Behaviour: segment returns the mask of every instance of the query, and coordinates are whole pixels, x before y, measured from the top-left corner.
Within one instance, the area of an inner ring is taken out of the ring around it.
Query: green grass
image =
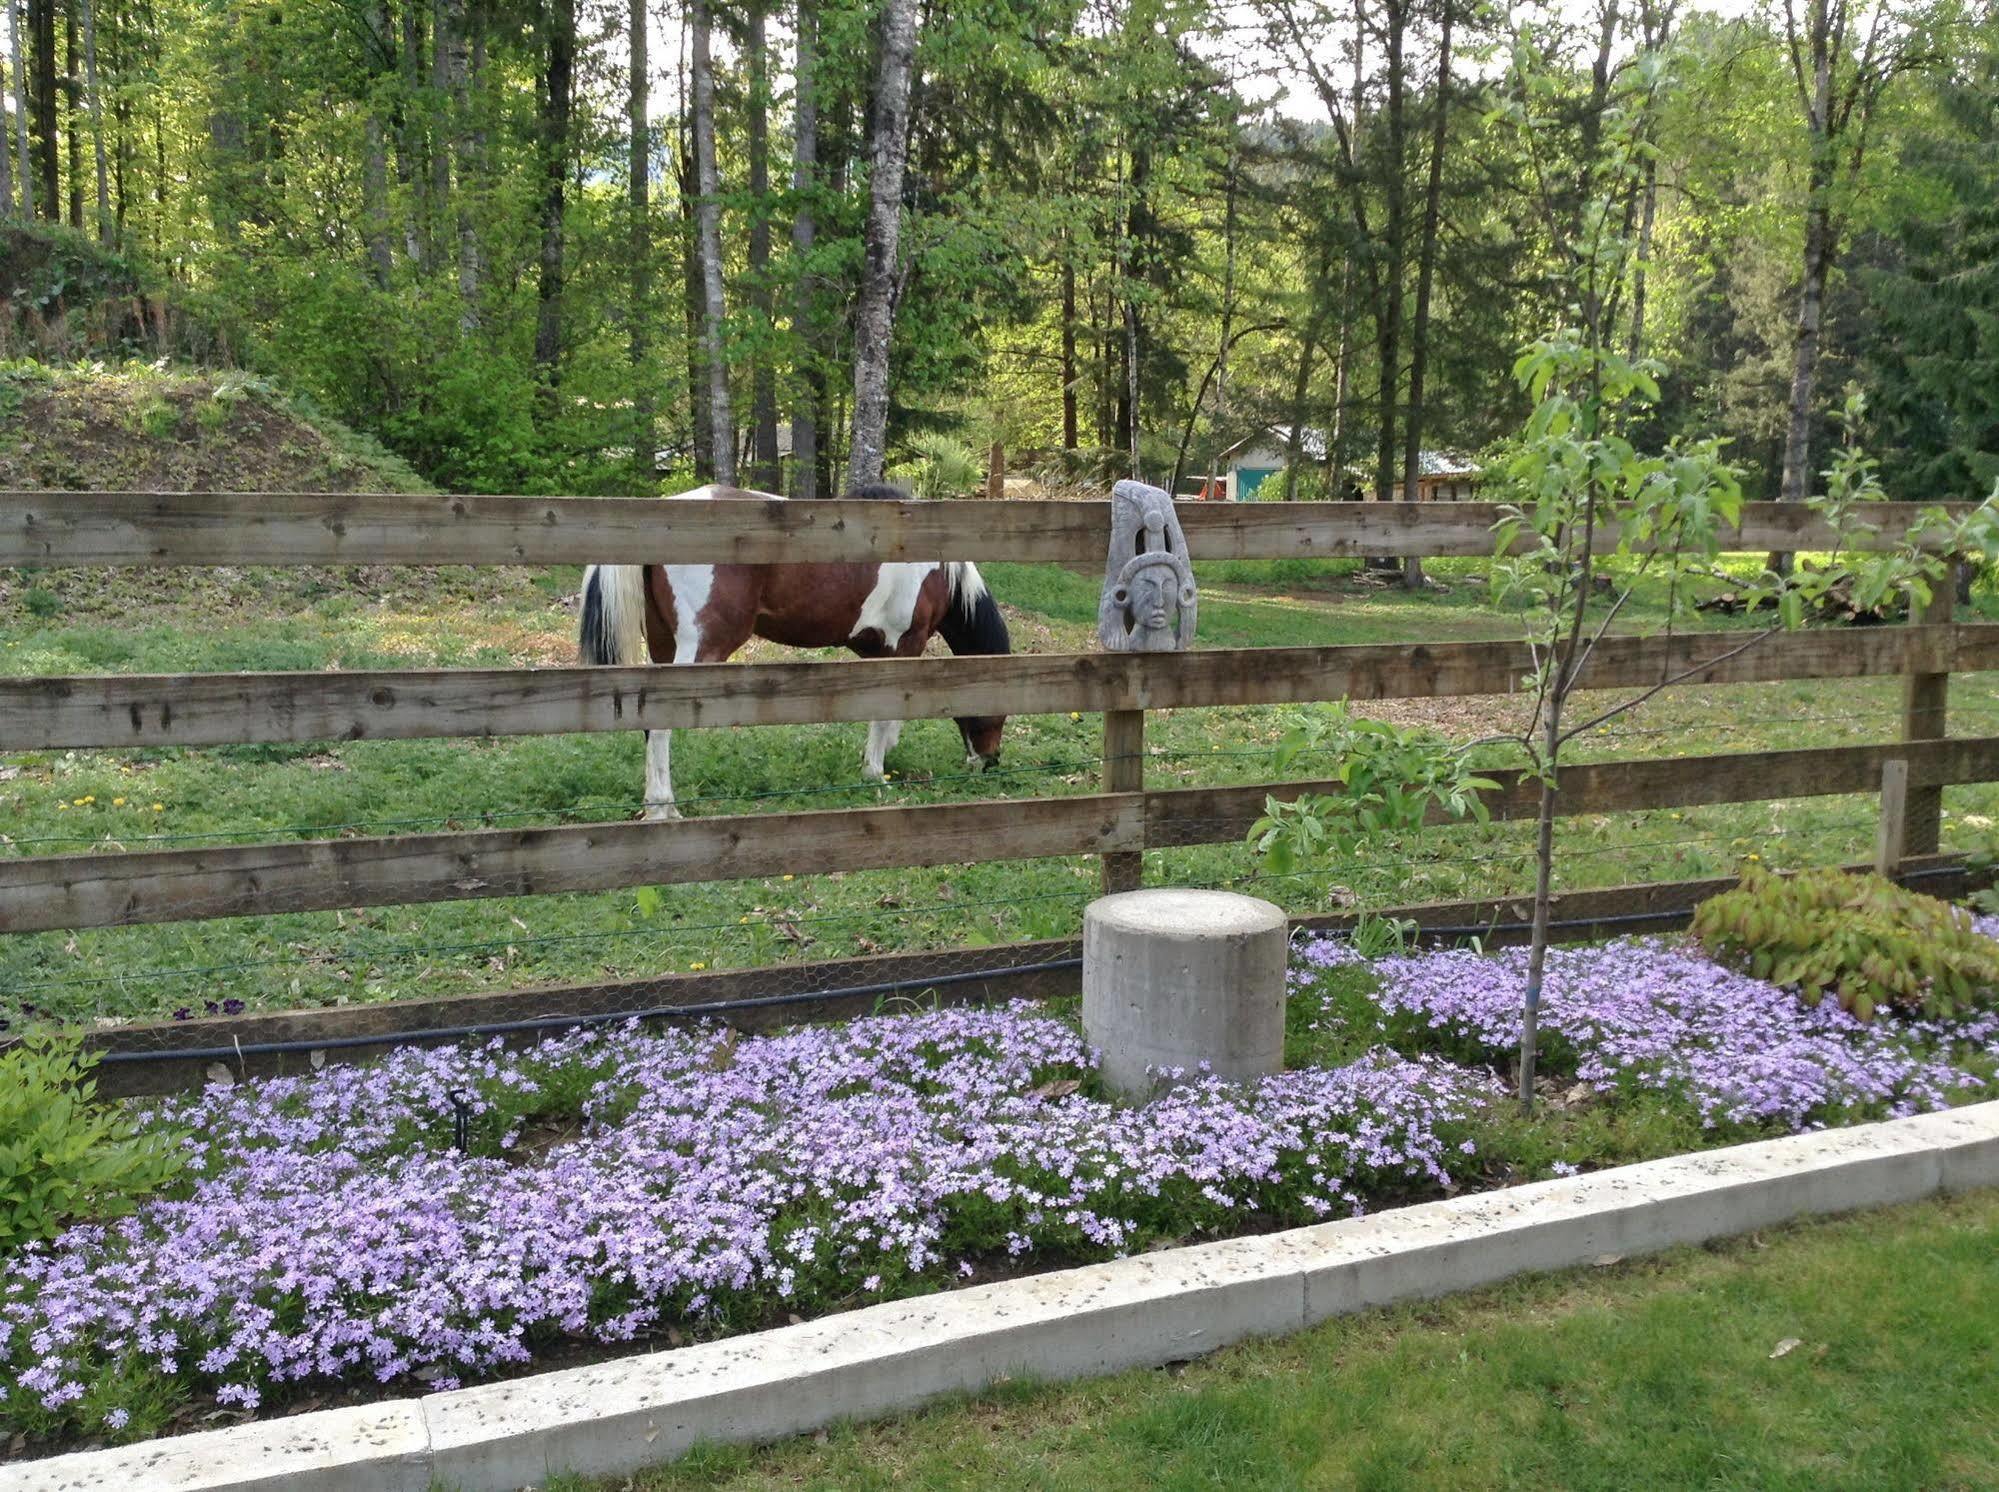
[[[63,1020],[147,1018],[235,998],[256,1009],[324,1005],[1070,935],[1098,881],[1094,861],[1077,858],[673,887],[569,897],[530,897],[0,938],[0,985],[14,1001]],[[190,751],[16,753],[0,761],[0,853],[33,854],[620,818],[637,808],[644,746],[635,733],[482,741],[371,742]],[[0,672],[19,674],[500,665],[567,660],[575,621],[561,602],[577,573],[450,570],[431,574],[243,571],[221,576],[63,571],[0,578]],[[688,812],[715,814],[1073,794],[1096,790],[1101,722],[1065,714],[1018,719],[1008,727],[1005,772],[968,776],[949,722],[912,722],[884,787],[857,780],[864,725],[679,733],[675,782]],[[1790,865],[1865,858],[1872,849],[1874,804],[1867,798],[1812,799],[1564,820],[1559,829],[1560,881],[1566,888],[1728,873],[1750,852]],[[1353,641],[1507,635],[1469,563],[1439,564],[1448,591],[1417,596],[1344,577],[1350,563],[1233,562],[1202,607],[1203,644]],[[1266,879],[1238,845],[1151,852],[1148,879],[1239,885],[1303,912],[1522,892],[1529,884],[1527,825],[1460,826],[1376,844],[1355,859],[1300,876]],[[1575,757],[1653,756],[1892,739],[1899,721],[1900,683],[1862,679],[1674,691],[1579,747]],[[1151,712],[1147,782],[1156,788],[1254,782],[1274,777],[1272,750],[1292,712],[1268,707]],[[1098,581],[1051,566],[990,566],[993,591],[1016,610],[1016,643],[1024,652],[1092,647]],[[1507,724],[1519,703],[1488,699],[1386,702],[1367,709],[1475,738]],[[1953,680],[1953,730],[1983,735],[1999,720],[1999,675]],[[1950,790],[1950,842],[1980,844],[1999,815],[1999,788]]]
[[[558,1479],[551,1492],[590,1492],[613,1485],[636,1492],[948,1492],[1151,1492],[1521,1488],[1536,1492],[1644,1489],[1967,1489],[1999,1486],[1999,1193],[1983,1193],[1550,1277],[1332,1323],[1292,1338],[1238,1347],[1193,1364],[1065,1387],[1018,1382],[881,1425],[847,1427],[766,1450],[707,1448],[670,1467],[611,1484]]]

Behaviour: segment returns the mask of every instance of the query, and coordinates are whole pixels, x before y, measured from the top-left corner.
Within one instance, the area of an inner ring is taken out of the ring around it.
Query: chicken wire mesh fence
[[[689,1010],[759,1025],[952,1001],[1058,994],[1075,987],[1081,910],[1099,890],[1094,856],[985,866],[788,876],[719,885],[647,887],[576,897],[508,895],[492,900],[25,935],[3,940],[13,1017],[60,1020],[94,1030],[117,1053],[321,1051]],[[1416,891],[1519,897],[1532,887],[1531,824],[1444,828],[1425,836],[1423,852],[1366,854],[1312,869],[1273,874],[1240,847],[1241,817],[1167,825],[1186,844],[1146,850],[1144,882],[1238,890],[1275,900],[1297,915],[1373,911],[1428,899]],[[1808,825],[1721,829],[1687,825],[1594,844],[1589,826],[1565,825],[1557,885],[1567,888],[1728,872],[1748,853],[1805,864],[1853,859],[1873,833],[1873,818],[1849,803],[1843,816],[1821,816]],[[963,889],[983,869],[1050,888],[982,898]],[[173,957],[174,950],[234,949],[238,957]],[[745,906],[732,915],[703,917],[700,907]],[[437,937],[440,924],[483,935]],[[611,915],[622,925],[577,925]],[[1225,833],[1238,843],[1200,844]]]

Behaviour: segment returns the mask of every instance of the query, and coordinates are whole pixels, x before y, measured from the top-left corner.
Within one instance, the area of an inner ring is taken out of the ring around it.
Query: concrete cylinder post
[[[1286,913],[1267,901],[1228,892],[1155,889],[1126,892],[1097,899],[1085,910],[1083,948],[1083,1022],[1086,1038],[1103,1053],[1102,1073],[1109,1088],[1123,1096],[1143,1101],[1163,1086],[1158,1069],[1207,1069],[1226,1079],[1248,1079],[1282,1070],[1288,936]]]

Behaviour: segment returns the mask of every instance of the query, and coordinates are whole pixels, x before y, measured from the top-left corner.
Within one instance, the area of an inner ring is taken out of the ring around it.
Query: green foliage
[[[1372,836],[1420,829],[1433,809],[1450,819],[1485,821],[1490,815],[1478,793],[1497,784],[1474,774],[1467,751],[1431,730],[1354,716],[1344,701],[1302,716],[1280,741],[1276,753],[1278,770],[1288,770],[1303,752],[1326,753],[1336,758],[1334,775],[1344,790],[1338,795],[1307,794],[1289,802],[1268,796],[1264,814],[1249,830],[1247,843],[1263,857],[1271,873],[1281,875],[1334,854],[1349,855]]]
[[[1809,1005],[1830,997],[1864,1020],[1885,1004],[1933,1020],[1954,1018],[1999,1000],[1999,945],[1973,931],[1969,914],[1940,900],[1906,890],[1881,877],[1820,868],[1785,878],[1751,865],[1736,889],[1711,898],[1696,909],[1692,931],[1712,956],[1781,985],[1795,987]]]
[[[0,1251],[45,1238],[74,1221],[116,1217],[174,1178],[186,1164],[176,1136],[157,1130],[141,1130],[129,1117],[95,1102],[94,1057],[84,1052],[81,1037],[34,1030],[0,1057]]]
[[[915,437],[910,443],[915,455],[914,459],[899,465],[890,472],[892,479],[905,484],[917,498],[934,499],[968,496],[978,491],[984,476],[984,464],[969,446],[944,433],[930,432]]]

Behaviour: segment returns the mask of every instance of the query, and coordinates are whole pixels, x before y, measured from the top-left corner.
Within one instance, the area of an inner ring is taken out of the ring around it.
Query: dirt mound
[[[0,490],[189,491],[352,491],[415,493],[431,490],[403,461],[364,436],[308,412],[264,380],[240,373],[177,370],[141,363],[61,369],[21,362],[0,365]],[[422,602],[465,596],[529,595],[534,576],[522,570],[364,568],[332,570],[308,568],[0,571],[0,626],[44,627],[87,618],[128,621],[137,614],[227,614],[233,619],[291,613],[297,606],[340,592],[364,601]]]
[[[0,488],[37,490],[288,491],[355,491],[420,492],[428,489],[407,465],[372,441],[328,420],[309,417],[265,381],[240,373],[177,372],[140,364],[69,371],[21,363],[0,371]]]

